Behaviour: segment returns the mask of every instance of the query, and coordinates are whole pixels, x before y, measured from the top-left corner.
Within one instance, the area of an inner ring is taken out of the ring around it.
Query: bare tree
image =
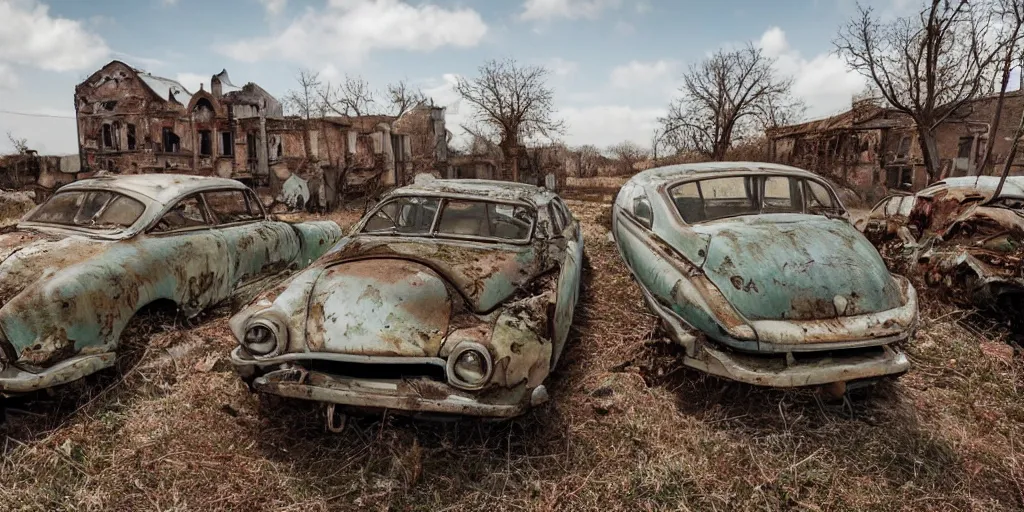
[[[290,111],[304,120],[303,140],[306,159],[311,159],[312,151],[310,138],[308,133],[311,126],[311,119],[324,117],[325,105],[321,100],[319,95],[322,84],[319,79],[319,73],[308,70],[301,70],[295,78],[298,88],[287,92],[283,99],[285,107]]]
[[[354,77],[346,75],[340,84],[334,85],[327,83],[319,91],[320,98],[327,108],[339,115],[346,116],[358,116],[369,115],[374,108],[375,100],[375,93],[367,81],[360,77]]]
[[[398,117],[428,100],[422,91],[413,87],[405,80],[387,85],[383,93],[373,89],[368,81],[358,76],[346,76],[340,84],[334,85],[328,83],[319,89],[319,96],[324,105],[336,114],[346,116],[383,115]]]
[[[405,113],[421,104],[425,103],[427,99],[422,90],[413,88],[404,80],[388,85],[386,89],[386,94],[389,104],[389,110],[388,114],[396,117],[400,117]]]
[[[9,130],[6,135],[14,150],[16,155],[24,155],[28,154],[30,150],[26,138],[18,138],[12,134]]]
[[[519,167],[518,163],[519,149],[523,140],[538,134],[551,137],[562,132],[564,124],[554,116],[553,91],[546,83],[549,71],[542,66],[521,66],[513,59],[487,61],[479,69],[479,76],[473,79],[459,78],[454,88],[460,96],[475,107],[475,119],[497,135],[506,165],[513,181],[519,181]]]
[[[985,153],[978,167],[979,175],[985,171],[993,153],[994,139],[1000,125],[1005,96],[1014,62],[1019,54],[1019,59],[1024,60],[1024,52],[1022,48],[1024,44],[1024,4],[1018,0],[998,0],[997,6],[998,14],[1003,30],[1000,34],[1004,51],[999,72],[999,93],[989,130],[990,135]],[[1001,192],[1002,184],[1001,180],[996,190]],[[1021,71],[1024,76],[1024,65]]]
[[[770,118],[777,123],[782,114],[781,105],[797,105],[790,95],[792,80],[776,77],[772,67],[774,60],[763,55],[760,49],[750,46],[737,50],[721,50],[698,64],[691,65],[683,77],[684,84],[680,89],[682,96],[670,104],[668,114],[661,119],[666,143],[679,151],[692,150],[714,160],[722,160],[733,142],[759,131]]]
[[[997,45],[987,42],[989,22],[984,5],[977,8],[966,0],[930,0],[917,17],[904,17],[884,23],[875,17],[871,8],[860,7],[859,15],[842,28],[833,45],[850,66],[873,82],[885,100],[894,108],[912,118],[916,124],[919,144],[930,183],[937,179],[940,171],[940,161],[936,143],[935,129],[963,106],[980,94],[986,86],[989,67],[994,61],[999,51]]]
[[[583,178],[596,176],[603,158],[600,151],[596,146],[590,145],[583,145],[578,147],[572,152],[576,160],[576,169],[577,177]]]
[[[627,140],[609,147],[608,151],[620,164],[622,174],[632,174],[635,170],[635,164],[641,161],[648,157],[648,151],[644,148],[633,142]]]

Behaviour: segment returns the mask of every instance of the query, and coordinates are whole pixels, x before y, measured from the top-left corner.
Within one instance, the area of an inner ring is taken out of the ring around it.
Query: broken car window
[[[206,226],[210,225],[210,221],[208,220],[204,211],[198,195],[193,195],[180,201],[159,220],[152,230],[157,233],[174,231],[176,230]]]
[[[836,211],[840,210],[838,203],[830,192],[822,184],[808,180],[804,180],[806,187],[806,193],[807,213],[822,213],[828,211]]]
[[[764,195],[762,205],[762,213],[787,213],[802,212],[802,199],[800,195],[799,180],[793,178],[780,176],[765,177],[764,184]]]
[[[519,241],[528,239],[533,222],[534,216],[527,207],[482,201],[458,200],[448,200],[444,206],[438,228],[438,234],[459,235]]]
[[[43,204],[27,220],[31,222],[99,229],[121,229],[129,227],[141,216],[145,208],[141,202],[126,196],[111,191],[67,191],[56,194]]]
[[[262,212],[257,205],[251,203],[243,190],[226,190],[224,191],[208,192],[204,193],[207,205],[217,224],[229,224],[239,222],[258,220],[262,218]]]
[[[438,208],[439,198],[399,197],[388,202],[382,207],[367,221],[362,230],[363,233],[391,234],[417,234],[424,235],[429,233]]]

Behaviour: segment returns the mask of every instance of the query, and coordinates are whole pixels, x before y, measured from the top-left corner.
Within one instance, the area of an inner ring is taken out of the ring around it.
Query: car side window
[[[429,234],[439,203],[438,198],[404,197],[399,197],[388,202],[379,209],[365,224],[362,230],[363,233],[382,233],[415,234],[424,235]]]
[[[185,229],[210,226],[211,224],[198,194],[184,198],[162,216],[151,231],[155,233],[162,233]]]
[[[548,205],[549,215],[553,225],[553,231],[552,236],[558,236],[565,229],[566,222],[561,212],[553,202]]]
[[[557,208],[562,215],[564,225],[567,226],[572,222],[572,217],[571,213],[567,207],[561,199],[555,199],[555,203]]]
[[[250,199],[243,190],[225,190],[208,192],[203,194],[210,212],[213,216],[216,223],[225,224],[258,220],[262,217],[262,211]]]
[[[632,210],[633,214],[642,225],[649,229],[653,227],[653,211],[650,203],[645,193],[641,193],[634,196]]]

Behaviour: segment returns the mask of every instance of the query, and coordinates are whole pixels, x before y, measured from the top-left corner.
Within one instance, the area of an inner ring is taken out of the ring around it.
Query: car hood
[[[0,305],[5,304],[31,284],[46,279],[67,267],[84,261],[107,249],[113,242],[76,235],[69,236],[32,230],[20,230],[0,235]]]
[[[801,320],[830,318],[880,312],[901,306],[903,301],[899,285],[889,272],[877,251],[864,236],[846,221],[802,214],[773,214],[729,219],[696,226],[695,230],[710,237],[703,270],[737,311],[749,320]]]
[[[444,279],[429,267],[409,260],[383,258],[351,261],[329,267],[320,274],[311,290],[305,328],[306,349],[317,352],[340,353],[355,355],[386,356],[437,357],[447,331],[452,309],[452,298]]]

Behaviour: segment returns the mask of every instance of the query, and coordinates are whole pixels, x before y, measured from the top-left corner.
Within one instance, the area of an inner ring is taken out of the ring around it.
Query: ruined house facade
[[[904,114],[880,105],[877,100],[869,99],[855,102],[850,110],[828,118],[767,130],[770,158],[774,161],[812,170],[872,200],[890,189],[917,191],[929,184],[913,120]],[[997,101],[995,96],[984,97],[968,103],[935,129],[941,168],[938,178],[997,173],[1003,168],[1024,106],[1024,92],[1014,91],[1006,93],[1000,126],[994,134],[990,125]],[[1011,175],[1024,174],[1024,155],[1019,153],[1011,165]],[[994,145],[992,156],[985,169],[979,169],[989,143]]]
[[[442,108],[422,104],[399,118],[386,116],[337,117],[309,119],[285,116],[280,101],[253,82],[240,87],[233,84],[225,70],[211,77],[211,91],[188,92],[179,82],[145,73],[119,61],[112,61],[76,87],[75,96],[81,162],[86,175],[102,170],[121,173],[168,172],[213,175],[279,188],[293,177],[318,189],[321,201],[329,202],[347,185],[356,190],[370,182],[387,186],[410,182],[415,172],[446,168],[448,135]]]

